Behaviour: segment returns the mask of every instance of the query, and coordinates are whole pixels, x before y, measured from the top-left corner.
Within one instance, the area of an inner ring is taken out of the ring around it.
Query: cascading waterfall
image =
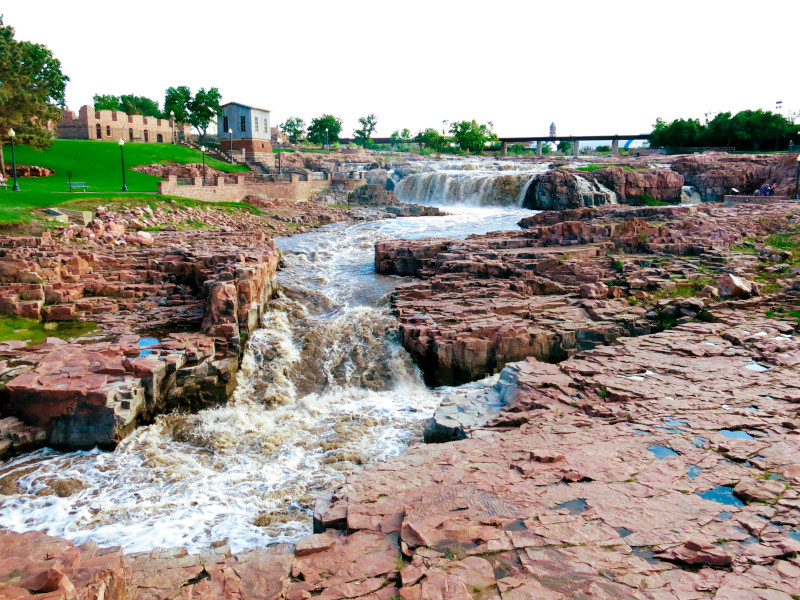
[[[513,163],[475,159],[471,161],[452,161],[411,163],[411,173],[407,167],[398,173],[401,177],[395,186],[394,193],[401,201],[428,204],[463,204],[479,206],[501,205],[508,206],[521,206],[524,196],[522,190],[527,188],[536,174],[543,172],[547,169],[547,165],[542,163]]]
[[[239,373],[237,389],[229,404],[192,414],[175,413],[158,418],[155,424],[139,428],[112,452],[94,451],[62,453],[44,448],[0,465],[0,526],[20,531],[36,529],[81,543],[91,540],[101,545],[120,545],[130,552],[183,545],[196,552],[225,537],[235,552],[280,541],[290,541],[311,532],[311,512],[318,493],[342,483],[347,474],[369,462],[389,458],[421,438],[421,422],[433,413],[446,389],[429,390],[398,339],[397,324],[382,299],[399,280],[374,274],[374,243],[381,238],[458,237],[511,227],[531,212],[519,209],[453,207],[448,217],[401,218],[355,225],[335,224],[307,234],[277,240],[287,266],[279,275],[284,295],[272,303],[265,316],[264,327],[252,335]]]
[[[680,203],[686,205],[698,204],[702,203],[702,199],[700,194],[697,189],[693,186],[687,185],[683,185],[681,191],[681,198]]]

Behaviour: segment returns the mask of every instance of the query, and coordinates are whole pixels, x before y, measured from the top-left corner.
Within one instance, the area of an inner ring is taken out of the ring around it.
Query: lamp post
[[[12,191],[20,191],[20,188],[18,184],[17,173],[15,158],[15,138],[16,134],[12,127],[9,131],[9,136],[11,140],[12,154],[13,175],[14,181]]]
[[[330,129],[326,128],[326,150],[329,146],[329,139],[328,134],[329,130]]]
[[[229,128],[228,131],[230,142],[230,149],[231,161],[232,165],[234,163],[233,150],[233,132],[232,128]]]
[[[203,176],[204,182],[205,184],[206,174],[205,153],[207,152],[207,148],[205,146],[201,146],[202,157],[203,165]]]
[[[800,154],[798,154],[797,162],[796,175],[796,182],[794,198],[796,200],[800,200],[799,188],[800,182]]]
[[[174,116],[174,111],[170,111],[169,115],[170,117],[170,121],[172,136],[172,140],[171,142],[174,146],[176,143],[175,137]]]
[[[122,179],[122,191],[127,193],[128,189],[126,183],[125,175],[124,154],[123,148],[125,143],[123,138],[120,138],[119,143],[121,154]]]

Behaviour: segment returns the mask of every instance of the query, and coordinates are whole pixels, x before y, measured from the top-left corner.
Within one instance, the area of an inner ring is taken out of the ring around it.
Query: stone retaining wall
[[[289,181],[258,181],[241,174],[234,175],[236,183],[226,182],[226,177],[214,177],[214,185],[203,185],[203,178],[199,177],[193,178],[193,184],[187,185],[179,182],[177,176],[171,175],[164,181],[159,182],[158,194],[189,198],[204,201],[229,202],[240,202],[247,196],[254,195],[270,200],[280,200],[303,201],[308,200],[312,195],[332,187],[345,191],[352,191],[366,184],[366,180],[361,178],[332,178],[330,173],[327,179],[312,179],[307,175],[292,173]]]

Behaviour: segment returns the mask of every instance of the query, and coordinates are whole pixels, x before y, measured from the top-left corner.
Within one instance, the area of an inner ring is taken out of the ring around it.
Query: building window
[[[163,135],[159,133],[158,135],[157,133],[157,142],[159,143],[163,143]]]
[[[257,117],[255,117],[254,122],[254,131],[257,132],[259,131],[259,118]]]
[[[149,134],[147,130],[145,130],[144,133],[144,141],[145,143],[149,142]]]
[[[132,128],[129,128],[129,141],[131,141],[131,143],[134,139],[134,133]]]
[[[102,132],[101,125],[98,123],[96,126],[96,135],[97,139],[102,139]]]
[[[229,125],[228,118],[229,117],[225,116],[223,118],[223,131],[227,133],[229,129]]]
[[[110,137],[111,135],[111,130],[110,126],[107,125],[106,128],[106,133],[107,137]]]
[[[247,131],[246,122],[246,117],[241,115],[240,120],[240,128],[241,132],[245,132]]]

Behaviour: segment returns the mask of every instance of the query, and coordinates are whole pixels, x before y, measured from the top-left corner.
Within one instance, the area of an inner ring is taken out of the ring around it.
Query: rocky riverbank
[[[403,343],[424,371],[428,381],[435,385],[462,383],[499,371],[505,364],[531,356],[545,362],[558,362],[576,353],[613,342],[620,337],[643,335],[662,329],[666,325],[703,313],[719,294],[744,297],[757,294],[762,283],[732,285],[727,276],[768,281],[770,292],[780,292],[797,285],[797,265],[790,251],[755,247],[769,235],[780,236],[798,226],[800,210],[795,203],[727,208],[712,204],[688,207],[609,207],[537,214],[521,223],[526,229],[470,237],[465,240],[423,240],[382,242],[376,245],[376,270],[385,274],[416,275],[420,280],[396,287],[392,305],[400,321]]]
[[[73,221],[36,237],[0,236],[0,309],[18,328],[31,327],[31,342],[22,330],[0,345],[0,457],[46,445],[66,449],[112,447],[141,423],[151,422],[156,415],[175,410],[196,410],[226,401],[234,389],[241,351],[251,332],[260,326],[265,307],[278,292],[275,277],[281,258],[272,238],[337,221],[381,218],[383,209],[379,204],[353,209],[316,202],[294,203],[253,199],[254,212],[221,207],[187,206],[178,203],[122,208],[101,206],[95,211],[65,211]]]
[[[499,372],[498,380],[453,391],[428,424],[427,442],[390,461],[368,465],[317,501],[313,533],[290,544],[232,554],[224,539],[199,555],[177,548],[128,555],[89,543],[80,546],[39,533],[0,532],[0,598],[217,598],[421,600],[445,598],[468,600],[536,598],[736,599],[791,600],[800,588],[800,412],[800,311],[800,205],[776,203],[725,208],[719,204],[639,208],[619,205],[541,213],[523,220],[522,229],[454,239],[379,242],[374,249],[377,272],[416,277],[395,289],[392,304],[400,322],[402,340],[432,383],[466,382]],[[238,265],[253,252],[252,230],[229,242],[236,263],[203,260],[195,247],[176,259],[153,253],[184,230],[154,233],[153,244],[90,242],[101,252],[145,253],[149,270],[164,277],[197,272],[211,282],[240,284]],[[6,251],[26,252],[23,273],[57,267],[62,275],[72,275],[45,242],[21,242]],[[205,330],[208,313],[244,323],[229,294],[218,294],[218,310],[202,307],[201,334],[231,352],[234,340]],[[22,431],[15,421],[6,437],[30,442],[47,429]],[[122,350],[148,347],[122,334],[117,342]],[[166,362],[176,349],[154,347]],[[96,267],[108,282],[110,268]]]
[[[177,549],[125,556],[118,550],[79,546],[38,533],[1,532],[0,559],[1,593],[10,598],[49,593],[51,598],[284,598],[296,600],[319,596],[332,599],[515,598],[772,598],[790,600],[800,584],[800,498],[794,488],[800,483],[797,364],[800,357],[795,321],[761,317],[750,305],[711,311],[714,322],[688,323],[663,332],[588,351],[554,366],[530,359],[507,367],[500,409],[480,423],[461,422],[462,441],[416,446],[400,457],[353,474],[345,485],[317,503],[316,532],[295,543],[232,555],[223,541],[199,556]]]

